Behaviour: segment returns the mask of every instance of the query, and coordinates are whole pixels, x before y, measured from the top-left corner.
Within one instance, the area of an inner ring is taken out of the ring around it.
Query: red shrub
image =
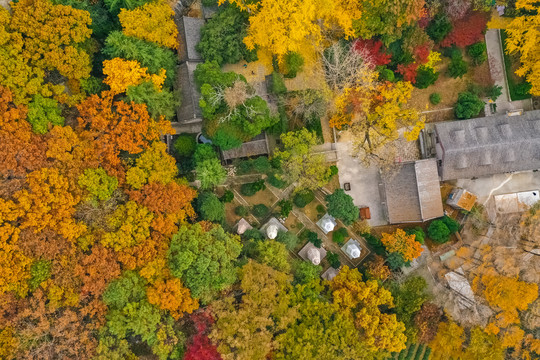
[[[383,47],[382,41],[372,39],[366,40],[358,38],[354,43],[353,49],[358,52],[366,53],[369,57],[372,64],[377,66],[381,65],[385,65],[391,62],[391,55],[386,53],[382,47]]]
[[[405,65],[400,63],[397,67],[397,72],[403,75],[405,81],[409,81],[414,84],[416,81],[417,72],[418,64],[416,63],[413,63]]]
[[[429,44],[424,44],[420,46],[419,46],[414,49],[414,55],[417,63],[422,64],[423,64],[427,63],[430,51],[430,47]]]
[[[443,40],[440,45],[444,47],[455,45],[462,48],[483,40],[486,27],[488,20],[489,14],[482,12],[473,12],[461,19],[453,21],[453,29]]]

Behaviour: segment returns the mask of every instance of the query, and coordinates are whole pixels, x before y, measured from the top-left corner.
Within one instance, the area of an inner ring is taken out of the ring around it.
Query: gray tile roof
[[[437,155],[439,161],[439,170],[442,180],[448,180],[486,176],[508,172],[540,169],[540,110],[526,112],[519,116],[509,116],[505,115],[466,120],[439,123],[435,125],[435,130],[438,141],[436,145]]]
[[[440,217],[444,215],[436,163],[436,159],[426,159],[413,162],[403,163],[400,167],[397,174],[389,179],[384,179],[384,187],[387,209],[388,221],[392,224],[411,222],[421,222],[435,218]]]
[[[249,157],[269,154],[269,150],[267,141],[266,136],[263,131],[262,133],[253,138],[249,141],[243,143],[240,147],[228,150],[222,151],[222,155],[224,160],[228,160],[233,159]]]
[[[178,27],[179,33],[181,40],[179,52],[180,60],[183,61],[202,61],[201,55],[196,51],[195,46],[199,43],[201,36],[201,29],[205,23],[204,19],[183,16],[178,23]]]
[[[185,62],[179,65],[177,78],[178,84],[177,88],[179,89],[181,96],[181,102],[180,106],[177,110],[177,116],[178,122],[183,123],[202,121],[202,111],[199,105],[200,96],[195,83],[194,72],[198,63]]]

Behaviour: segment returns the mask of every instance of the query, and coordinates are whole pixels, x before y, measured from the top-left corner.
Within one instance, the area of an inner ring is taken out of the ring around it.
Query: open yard
[[[459,93],[466,91],[469,83],[476,83],[486,86],[492,83],[487,61],[478,66],[473,66],[469,57],[464,54],[464,58],[469,64],[469,68],[468,73],[461,78],[452,78],[447,73],[448,66],[450,62],[449,58],[443,56],[437,67],[439,74],[438,80],[432,85],[425,89],[414,88],[411,98],[409,102],[409,106],[413,107],[424,113],[428,122],[450,120],[454,120],[453,107],[457,100]],[[441,96],[441,102],[435,106],[430,102],[429,98],[432,93],[439,93]]]

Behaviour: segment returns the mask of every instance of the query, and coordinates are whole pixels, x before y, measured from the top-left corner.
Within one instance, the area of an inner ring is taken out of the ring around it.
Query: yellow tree
[[[110,88],[113,93],[117,94],[125,92],[129,86],[138,85],[144,81],[151,80],[155,88],[160,91],[165,80],[165,69],[161,69],[160,75],[150,74],[147,73],[147,68],[142,68],[139,63],[136,61],[125,60],[121,58],[114,58],[111,60],[107,60],[103,61],[103,72],[106,76],[104,81]]]
[[[514,323],[519,323],[518,311],[523,311],[527,309],[529,304],[533,302],[538,296],[538,285],[521,281],[516,278],[503,276],[486,274],[474,280],[473,284],[475,288],[481,287],[482,294],[491,306],[503,311],[497,315],[499,327],[505,327]]]
[[[454,322],[450,320],[449,322],[441,322],[438,327],[437,334],[430,344],[432,351],[432,355],[431,359],[436,360],[459,359],[462,353],[462,346],[465,339],[464,334],[464,329]]]
[[[353,88],[349,90],[349,105],[347,109],[352,118],[352,132],[355,136],[353,143],[354,150],[366,164],[374,160],[381,160],[385,145],[399,138],[399,129],[405,128],[404,137],[407,141],[412,141],[418,138],[420,132],[424,127],[425,119],[421,118],[419,112],[415,109],[405,107],[411,96],[413,88],[411,82],[399,82],[395,83],[385,82],[373,89],[367,88]]]
[[[324,40],[324,30],[339,30],[347,38],[354,37],[353,20],[358,19],[361,13],[359,2],[351,0],[343,1],[321,0],[264,0],[257,2],[238,0],[229,0],[229,2],[249,12],[250,16],[249,21],[248,33],[244,40],[248,49],[262,48],[277,56],[280,62],[287,53],[294,52],[303,54],[317,46]],[[219,4],[223,4],[226,0],[219,0]]]
[[[157,43],[165,47],[174,48],[178,48],[178,33],[177,28],[173,20],[174,12],[166,2],[160,3],[147,3],[141,7],[132,10],[122,9],[118,16],[124,32],[126,35]]]
[[[149,287],[146,290],[148,301],[162,309],[170,311],[172,317],[177,320],[184,315],[182,313],[191,313],[198,308],[198,301],[191,298],[190,290],[182,285],[182,283],[177,277],[164,280],[159,280]]]
[[[540,96],[540,28],[538,25],[540,22],[540,6],[537,0],[518,0],[516,3],[516,9],[523,11],[526,15],[519,16],[513,19],[506,29],[508,36],[506,43],[507,49],[510,54],[520,53],[521,57],[521,67],[515,72],[519,76],[525,76],[528,81],[532,86],[530,93],[536,96]]]
[[[23,0],[13,4],[13,13],[10,25],[11,30],[22,34],[23,44],[23,57],[33,65],[39,68],[49,70],[57,69],[60,74],[70,79],[88,78],[91,68],[90,57],[79,45],[90,38],[91,31],[88,27],[91,23],[90,15],[88,11],[76,9],[70,6],[60,5],[54,5],[50,0]]]
[[[377,281],[371,280],[366,282],[362,281],[362,276],[357,269],[349,269],[346,265],[333,280],[329,284],[333,299],[335,304],[339,305],[343,309],[354,313],[356,327],[362,330],[365,343],[373,350],[384,350],[390,352],[398,352],[406,348],[405,344],[407,339],[404,334],[405,328],[404,324],[398,321],[395,314],[389,314],[383,313],[381,309],[386,307],[390,308],[394,306],[392,295],[389,291],[379,285]]]

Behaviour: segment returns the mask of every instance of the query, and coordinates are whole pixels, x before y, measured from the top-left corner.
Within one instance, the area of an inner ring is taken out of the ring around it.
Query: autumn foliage
[[[486,27],[489,18],[487,13],[479,12],[473,12],[471,14],[453,22],[453,26],[452,31],[441,41],[441,46],[446,47],[454,45],[458,47],[464,47],[483,40]]]
[[[415,234],[409,235],[401,229],[397,229],[393,234],[383,233],[381,240],[387,251],[390,253],[396,252],[401,254],[406,261],[410,261],[415,259],[421,254],[423,250],[420,243],[415,240]]]

